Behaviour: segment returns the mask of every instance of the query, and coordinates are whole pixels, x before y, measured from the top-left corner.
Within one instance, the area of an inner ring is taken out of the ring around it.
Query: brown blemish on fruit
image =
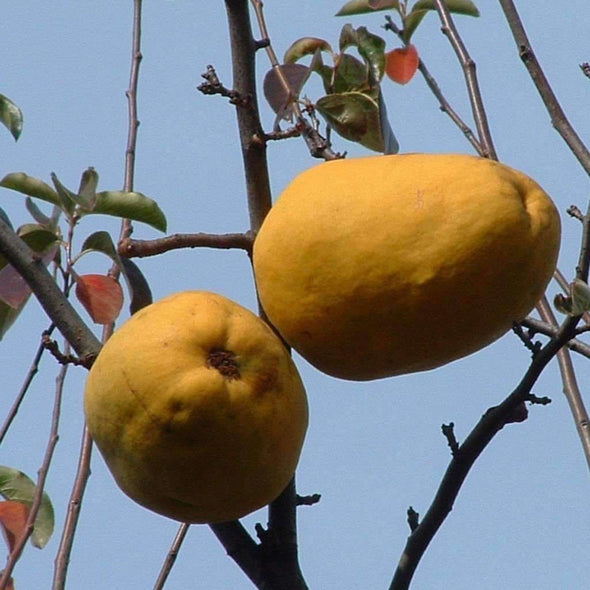
[[[222,376],[229,380],[242,378],[241,377],[238,364],[236,360],[236,355],[231,351],[223,349],[211,349],[205,362],[207,367],[216,369]]]

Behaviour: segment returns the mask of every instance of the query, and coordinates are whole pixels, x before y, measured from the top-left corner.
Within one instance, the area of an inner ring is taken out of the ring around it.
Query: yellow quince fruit
[[[509,330],[514,322],[523,319],[541,297],[555,268],[560,242],[560,219],[553,202],[537,183],[524,174],[498,162],[473,156],[453,154],[409,154],[340,160],[323,163],[303,172],[286,188],[264,222],[254,244],[253,261],[259,295],[265,312],[286,341],[312,364],[327,374],[353,380],[367,380],[435,368],[485,347]]]
[[[156,512],[180,521],[196,523],[214,523],[239,518],[271,502],[282,492],[293,475],[300,455],[308,420],[308,410],[304,386],[286,348],[266,323],[246,309],[222,296],[205,291],[189,291],[172,295],[142,309],[117,330],[104,346],[90,371],[86,385],[84,405],[89,431],[120,488],[136,502]]]

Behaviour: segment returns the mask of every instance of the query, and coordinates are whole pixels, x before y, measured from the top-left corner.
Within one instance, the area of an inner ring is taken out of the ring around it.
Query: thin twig
[[[474,119],[477,128],[479,139],[482,149],[481,154],[492,159],[497,159],[496,153],[493,143],[482,98],[476,73],[476,66],[457,31],[451,14],[446,4],[445,0],[435,0],[436,8],[442,24],[442,30],[449,40],[462,66],[466,82]]]
[[[49,472],[49,469],[59,437],[58,433],[60,420],[64,381],[68,370],[68,365],[63,365],[60,369],[56,382],[56,390],[54,403],[49,437],[43,461],[39,471],[34,496],[28,514],[23,533],[16,541],[15,544],[0,578],[0,589],[5,589],[10,580],[13,570],[21,555],[26,543],[34,531],[35,522],[41,505],[45,483]]]
[[[90,474],[90,463],[92,451],[92,441],[88,428],[84,425],[76,475],[71,493],[59,547],[56,555],[52,590],[64,590],[69,562],[82,505],[82,501]]]
[[[264,48],[266,52],[271,65],[285,92],[285,99],[284,108],[290,107],[295,117],[296,126],[307,145],[313,158],[320,158],[328,161],[343,158],[342,154],[333,151],[329,141],[324,138],[319,132],[304,116],[298,101],[298,97],[294,95],[287,79],[284,74],[279,61],[273,48],[270,39],[263,12],[263,3],[259,0],[250,0],[254,10],[262,37],[263,42],[258,44],[258,47]]]
[[[179,528],[172,543],[155,584],[153,590],[162,590],[176,560],[181,547],[190,526],[188,523],[182,523]]]
[[[528,317],[520,322],[521,325],[536,333],[542,334],[549,337],[554,337],[558,330],[558,328],[536,318]],[[569,349],[587,358],[590,358],[590,345],[577,339],[569,340],[566,345]],[[579,333],[580,329],[576,331]]]
[[[458,127],[480,156],[485,156],[482,146],[471,129],[456,112],[452,107],[442,92],[439,85],[433,75],[431,74],[423,60],[420,57],[418,68],[422,75],[427,85],[439,103],[440,110],[448,115],[456,126]],[[388,14],[385,18],[386,22],[384,28],[391,31],[398,36],[398,38],[403,42],[403,32]]]
[[[588,413],[583,400],[578,384],[570,353],[565,347],[558,352],[557,357],[563,384],[563,390],[569,405],[582,446],[587,463],[590,469],[590,423]],[[545,297],[538,306],[539,313],[544,321],[552,325],[556,325],[557,321],[553,312]]]
[[[45,350],[45,346],[43,340],[39,345],[27,374],[19,392],[16,397],[4,422],[0,430],[0,444],[2,443],[13,421],[17,414],[27,392],[36,374],[38,373],[40,360]],[[54,326],[52,326],[43,334],[50,333]]]
[[[242,249],[250,254],[253,243],[253,235],[250,231],[243,233],[219,234],[198,233],[190,234],[176,234],[153,240],[139,240],[127,238],[120,242],[118,249],[120,255],[127,258],[152,256],[179,249],[202,247],[221,249]]]

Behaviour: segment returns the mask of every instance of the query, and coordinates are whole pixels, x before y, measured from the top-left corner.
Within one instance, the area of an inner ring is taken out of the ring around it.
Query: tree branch
[[[126,238],[119,243],[118,250],[120,255],[127,258],[152,256],[178,249],[204,247],[222,249],[242,249],[251,254],[253,236],[251,232],[245,233],[217,234],[198,233],[190,234],[176,234],[153,240],[138,240]]]
[[[429,88],[439,103],[440,110],[448,115],[456,126],[458,127],[480,156],[485,156],[482,146],[471,129],[462,119],[451,106],[444,95],[433,75],[431,74],[423,60],[420,57],[418,68]],[[399,39],[403,41],[403,31],[398,27],[390,16],[385,16],[386,24],[384,28],[391,31],[398,36]]]
[[[100,342],[88,327],[61,291],[41,260],[16,234],[7,224],[0,220],[0,251],[22,276],[34,293],[49,317],[70,344],[83,362],[84,366],[90,367],[101,347]]]
[[[409,537],[390,586],[390,590],[407,590],[417,566],[432,539],[452,509],[460,489],[472,466],[497,433],[507,424],[514,421],[519,412],[519,408],[529,397],[533,386],[546,366],[568,340],[573,337],[578,319],[568,317],[559,329],[555,338],[547,343],[538,353],[520,382],[510,395],[498,406],[490,408],[483,416],[464,442],[457,449],[445,473],[431,506],[422,520]]]
[[[482,155],[493,159],[497,159],[496,153],[493,143],[476,74],[476,66],[457,31],[453,19],[447,6],[445,0],[435,0],[436,8],[442,24],[442,31],[448,38],[462,66],[466,82],[474,118],[478,132],[479,139],[482,149]]]
[[[528,71],[550,116],[552,125],[562,137],[585,171],[590,175],[590,153],[569,122],[540,65],[536,58],[525,30],[516,8],[512,0],[499,0],[518,49],[520,57]]]

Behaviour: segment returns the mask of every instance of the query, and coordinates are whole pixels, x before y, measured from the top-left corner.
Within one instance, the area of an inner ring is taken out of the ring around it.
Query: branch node
[[[412,506],[410,506],[407,511],[407,522],[412,533],[419,527],[419,513],[414,510]]]
[[[206,95],[213,95],[218,94],[229,99],[230,103],[237,106],[246,107],[251,105],[250,97],[246,96],[242,96],[239,92],[227,88],[221,83],[213,66],[208,64],[207,71],[201,75],[206,81],[197,86],[197,90]]]
[[[528,395],[526,399],[532,404],[537,405],[547,405],[551,403],[553,403],[552,402],[551,398],[547,397],[548,396],[539,397],[531,393],[531,394]]]
[[[542,348],[542,342],[533,340],[534,332],[535,331],[531,330],[525,331],[521,323],[513,322],[512,328],[513,332],[517,335],[526,348],[531,352],[531,356],[534,360]]]
[[[270,46],[270,39],[268,38],[262,38],[262,39],[254,41],[254,46],[256,51],[267,48]]]
[[[582,222],[584,221],[584,216],[580,209],[575,205],[571,205],[566,211],[568,215]]]
[[[442,432],[446,439],[452,455],[453,457],[457,457],[459,453],[460,449],[458,442],[455,436],[454,429],[454,423],[452,422],[448,424],[443,424],[441,428]]]
[[[296,496],[296,506],[311,506],[318,503],[321,499],[321,494],[315,493],[316,494],[307,495],[303,496],[298,494]]]
[[[528,417],[528,410],[524,401],[521,401],[509,414],[505,420],[505,424],[516,423],[524,422]],[[528,395],[525,399],[528,399]]]
[[[51,353],[61,365],[66,365],[71,364],[75,366],[82,366],[89,368],[91,361],[87,358],[83,358],[70,354],[65,354],[60,351],[58,343],[52,339],[47,331],[42,332],[42,341],[43,347]]]

